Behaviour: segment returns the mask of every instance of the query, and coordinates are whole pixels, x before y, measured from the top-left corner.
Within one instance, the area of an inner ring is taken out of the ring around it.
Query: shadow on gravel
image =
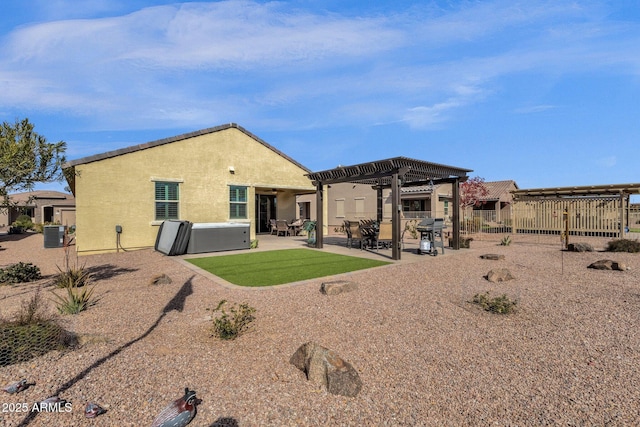
[[[107,355],[97,360],[74,377],[62,385],[50,395],[56,396],[69,389],[82,379],[93,370],[139,341],[147,337],[160,323],[167,313],[174,311],[182,312],[187,297],[193,293],[192,279],[196,276],[191,276],[182,286],[173,298],[166,304],[157,320],[153,323],[145,333],[121,346],[116,349]],[[18,426],[28,426],[37,416],[40,412],[32,411],[26,416]],[[223,425],[238,425],[237,424],[220,424]],[[106,378],[103,380],[107,381],[110,379]]]
[[[239,424],[235,418],[229,417],[220,417],[213,423],[208,426],[211,427],[239,427]]]
[[[126,268],[122,268],[112,264],[105,264],[96,266],[88,267],[87,270],[95,281],[109,279],[122,274],[129,273],[139,270],[138,269]]]

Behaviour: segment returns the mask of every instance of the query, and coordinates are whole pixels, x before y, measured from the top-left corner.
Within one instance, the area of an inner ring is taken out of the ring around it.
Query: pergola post
[[[624,192],[620,191],[619,195],[620,197],[620,206],[619,217],[620,215],[619,224],[619,237],[620,239],[624,238],[624,232],[625,226],[624,221],[625,205],[625,201]]]
[[[401,258],[400,242],[401,238],[401,225],[399,197],[400,193],[400,183],[398,171],[395,171],[392,176],[391,183],[392,211],[392,260],[400,260]]]
[[[375,186],[377,193],[377,219],[378,223],[382,222],[383,220],[383,193],[382,186],[380,185]]]
[[[460,182],[458,178],[455,178],[452,184],[453,208],[453,216],[452,220],[453,224],[452,249],[456,250],[460,250],[460,205],[459,182]]]
[[[323,186],[322,182],[317,182],[316,185],[316,237],[315,248],[319,249],[323,248]]]

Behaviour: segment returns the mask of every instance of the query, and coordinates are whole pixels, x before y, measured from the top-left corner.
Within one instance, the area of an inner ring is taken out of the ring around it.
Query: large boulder
[[[592,246],[593,245],[591,245],[587,243],[572,243],[567,246],[568,251],[579,252],[591,252],[594,250]]]
[[[308,380],[319,386],[324,387],[329,393],[351,397],[357,396],[362,386],[361,380],[355,369],[333,351],[323,347],[313,342],[309,342],[300,346],[290,359],[290,363],[305,373]]]
[[[357,289],[357,285],[355,282],[344,280],[336,280],[338,281],[324,282],[321,285],[320,292],[326,295],[336,295],[342,293],[349,292]]]
[[[620,263],[612,260],[603,259],[595,262],[589,265],[588,268],[603,270],[613,270],[624,271],[628,269],[628,267],[624,263]]]
[[[494,269],[490,270],[486,276],[487,280],[493,283],[507,281],[511,280],[515,278],[508,269],[504,268]]]
[[[158,285],[171,284],[172,280],[169,276],[164,273],[162,273],[162,274],[154,276],[150,281],[150,285]]]

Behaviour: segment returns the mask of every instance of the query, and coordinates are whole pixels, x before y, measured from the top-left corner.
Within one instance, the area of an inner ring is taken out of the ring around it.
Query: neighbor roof
[[[549,197],[572,196],[597,196],[627,194],[640,194],[640,183],[633,183],[629,184],[618,184],[602,185],[586,186],[564,187],[549,188],[527,189],[512,191],[514,198],[525,197]]]
[[[502,181],[496,181],[484,182],[484,185],[488,192],[484,197],[480,198],[481,201],[495,201],[499,200],[512,191],[512,185],[518,190],[518,187],[514,180],[504,180]]]
[[[16,193],[9,195],[9,197],[13,203],[22,204],[30,202],[34,200],[39,200],[43,199],[48,200],[68,200],[73,203],[75,197],[71,194],[56,191],[44,190],[37,190],[28,192]]]
[[[95,155],[85,157],[67,162],[62,166],[65,169],[79,165],[98,161],[142,150],[191,138],[221,131],[233,128],[237,129],[274,152],[306,171],[311,172],[310,170],[274,147],[237,124],[233,123],[227,124],[175,136],[132,146]]]

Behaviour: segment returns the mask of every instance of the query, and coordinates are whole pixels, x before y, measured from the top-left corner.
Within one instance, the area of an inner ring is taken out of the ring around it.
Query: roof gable
[[[236,129],[243,133],[305,171],[305,172],[310,173],[309,169],[242,127],[234,123],[214,127],[149,142],[132,146],[95,155],[85,157],[67,162],[63,165],[63,169],[71,168],[75,166],[103,160],[147,149],[208,134],[222,131],[230,129]]]
[[[484,182],[484,185],[488,192],[486,196],[482,197],[480,200],[482,201],[499,200],[506,197],[510,199],[510,192],[518,189],[517,183],[513,180],[504,180],[502,181]]]

